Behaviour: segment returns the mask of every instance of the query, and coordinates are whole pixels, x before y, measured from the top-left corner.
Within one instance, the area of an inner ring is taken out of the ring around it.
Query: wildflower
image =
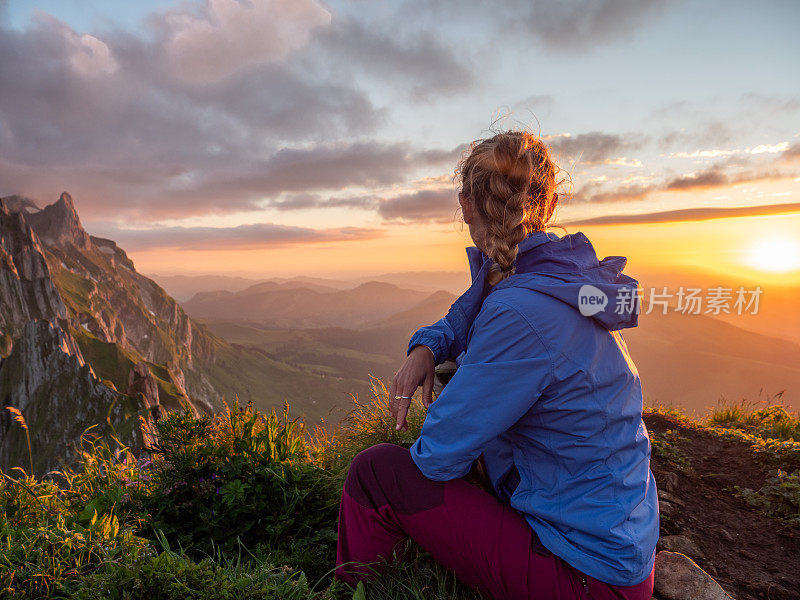
[[[205,481],[206,480],[202,477],[199,478],[199,483],[204,483]]]

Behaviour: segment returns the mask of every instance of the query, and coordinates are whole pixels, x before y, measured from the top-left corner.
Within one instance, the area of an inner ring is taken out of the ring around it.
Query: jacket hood
[[[639,309],[638,281],[622,273],[627,261],[623,256],[611,256],[599,260],[591,243],[583,233],[579,232],[559,237],[552,233],[537,231],[531,233],[520,243],[515,264],[515,274],[497,284],[489,292],[507,287],[523,287],[548,295],[568,304],[585,316],[593,319],[608,330],[617,330],[637,326]],[[491,260],[474,245],[467,250],[473,281],[483,271],[486,262]]]

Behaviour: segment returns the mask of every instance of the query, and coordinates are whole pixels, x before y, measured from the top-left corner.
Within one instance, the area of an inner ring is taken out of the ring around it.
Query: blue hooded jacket
[[[651,573],[659,530],[658,504],[654,479],[649,467],[650,443],[642,417],[642,393],[638,373],[618,330],[638,325],[638,282],[621,273],[627,259],[613,256],[599,261],[589,240],[581,233],[558,237],[551,233],[533,232],[520,243],[515,273],[490,289],[485,278],[493,262],[476,247],[467,248],[473,282],[441,321],[418,330],[410,340],[408,351],[420,343],[432,348],[436,365],[452,357],[461,365],[428,412],[421,434],[411,449],[412,458],[425,476],[433,480],[449,480],[464,476],[481,453],[496,493],[524,515],[547,549],[587,575],[614,585],[636,585]]]

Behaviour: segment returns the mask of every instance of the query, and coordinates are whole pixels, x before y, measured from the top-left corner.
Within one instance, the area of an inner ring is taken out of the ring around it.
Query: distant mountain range
[[[305,294],[302,282],[285,282],[281,284],[260,285],[234,294],[219,296],[201,294],[185,304],[188,313],[202,321],[214,333],[238,344],[257,348],[299,367],[325,368],[343,377],[360,378],[368,373],[389,380],[404,356],[409,337],[418,327],[435,322],[445,314],[456,296],[446,291],[435,292],[419,300],[408,290],[394,286],[361,286],[359,304],[390,311],[402,299],[409,308],[370,320],[347,308],[348,293],[331,289]],[[642,378],[646,402],[654,404],[675,404],[697,415],[703,415],[723,397],[732,402],[745,398],[755,402],[785,390],[783,401],[800,409],[800,346],[790,341],[745,330],[723,320],[704,315],[689,315],[655,310],[650,314],[641,314],[639,328],[623,330],[623,334]],[[290,297],[292,289],[304,299],[300,303],[287,302],[278,319],[272,309],[260,311]],[[308,315],[330,315],[335,318],[319,317],[313,327],[309,325]],[[228,304],[221,298],[236,298],[236,303]],[[326,325],[324,321],[335,321],[336,325]]]
[[[263,326],[288,328],[338,326],[351,327],[363,325],[404,310],[425,299],[430,293],[422,291],[403,289],[389,283],[371,282],[361,284],[354,288],[342,290],[303,282],[263,282],[234,293],[224,291],[199,293],[183,304],[188,313],[199,319],[229,320]]]
[[[183,302],[200,293],[214,291],[238,292],[260,283],[271,282],[296,287],[322,288],[344,290],[355,288],[361,284],[371,282],[390,283],[402,288],[431,292],[443,290],[457,294],[469,284],[469,273],[465,271],[461,272],[445,271],[414,271],[389,273],[350,279],[333,279],[303,276],[297,276],[289,278],[277,277],[258,279],[220,275],[151,275],[152,279],[164,288],[176,300]]]

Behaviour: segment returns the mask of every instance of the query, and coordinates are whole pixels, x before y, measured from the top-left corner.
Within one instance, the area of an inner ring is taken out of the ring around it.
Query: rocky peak
[[[36,213],[28,213],[26,217],[40,238],[45,242],[52,245],[61,246],[65,244],[70,244],[83,249],[88,249],[92,244],[89,236],[82,226],[71,196],[68,192],[63,192],[58,201]]]
[[[17,336],[26,322],[35,319],[44,319],[54,321],[67,319],[66,308],[53,282],[49,268],[37,236],[26,219],[31,215],[10,211],[7,202],[0,200],[0,307],[0,338],[4,335]]]

